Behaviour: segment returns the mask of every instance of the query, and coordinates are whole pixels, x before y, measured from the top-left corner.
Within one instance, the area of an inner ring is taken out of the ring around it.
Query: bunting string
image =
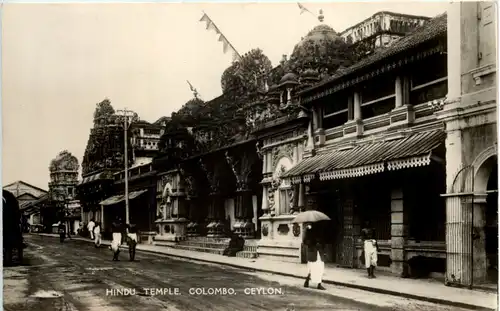
[[[214,30],[218,36],[219,34],[219,38],[218,41],[223,43],[223,53],[225,54],[230,51],[232,54],[233,62],[235,61],[239,61],[241,60],[241,56],[234,47],[228,40],[211,19],[205,12],[200,20],[200,21],[206,23],[206,29],[210,31]]]

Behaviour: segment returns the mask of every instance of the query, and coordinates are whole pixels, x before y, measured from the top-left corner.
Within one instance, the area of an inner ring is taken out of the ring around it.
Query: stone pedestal
[[[262,237],[258,242],[258,246],[257,250],[259,257],[278,261],[295,262],[299,263],[301,261],[302,227],[300,224],[291,224],[296,215],[267,216],[269,215],[260,217]]]
[[[139,240],[138,242],[142,244],[146,244],[150,245],[153,244],[155,237],[157,234],[157,232],[151,231],[141,231],[139,235]]]
[[[406,264],[404,247],[406,243],[407,235],[407,212],[404,211],[404,207],[403,190],[400,188],[394,188],[391,193],[391,269],[392,273],[405,277],[408,275],[408,269]]]
[[[208,224],[206,228],[207,230],[207,237],[216,238],[220,238],[225,236],[225,218],[224,201],[220,194],[210,194],[210,203],[209,207],[207,220]]]
[[[187,225],[189,221],[185,218],[177,218],[173,219],[168,219],[158,220],[155,222],[158,228],[158,233],[153,240],[158,241],[169,242],[173,242],[172,244],[182,241],[186,239],[187,231]]]
[[[251,190],[246,189],[236,192],[235,211],[235,215],[236,221],[234,225],[235,234],[239,234],[245,238],[255,238],[255,227],[252,221],[253,215],[252,193]]]
[[[191,197],[186,200],[186,204],[188,208],[188,219],[190,220],[188,224],[187,225],[187,236],[192,237],[201,235],[200,218],[200,212],[199,199],[196,197]]]

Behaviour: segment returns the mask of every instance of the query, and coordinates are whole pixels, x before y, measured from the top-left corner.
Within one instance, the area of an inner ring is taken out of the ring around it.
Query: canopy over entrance
[[[101,205],[113,205],[121,202],[125,200],[125,195],[114,195],[116,196],[112,196],[104,200],[99,203]],[[131,192],[129,194],[129,200],[135,199],[135,198],[148,191],[146,190],[141,190],[137,191]]]
[[[386,170],[396,170],[411,167],[430,165],[433,150],[444,142],[446,135],[443,130],[425,131],[424,132],[407,134],[396,138],[390,138],[377,141],[367,142],[357,144],[324,153],[304,160],[284,174],[281,178],[290,179],[293,183],[308,182],[318,176],[321,181],[363,176],[370,174],[380,173]]]

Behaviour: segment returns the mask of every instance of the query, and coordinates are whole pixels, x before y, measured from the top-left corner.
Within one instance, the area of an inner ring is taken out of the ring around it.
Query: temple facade
[[[379,268],[404,277],[444,276],[447,284],[468,286],[489,281],[496,270],[497,191],[496,152],[496,58],[493,3],[453,3],[447,13],[431,18],[380,12],[339,34],[323,22],[323,15],[319,15],[320,24],[308,33],[275,68],[259,48],[252,50],[225,70],[221,79],[223,95],[205,102],[196,96],[156,128],[157,154],[147,156],[129,171],[131,222],[140,223],[145,242],[168,247],[221,254],[232,232],[245,237],[245,249],[236,256],[249,258],[258,257],[281,261],[304,262],[303,225],[292,223],[297,213],[312,209],[322,211],[331,218],[324,228],[328,263],[351,268],[362,268],[361,228],[368,221],[375,230],[380,247]],[[103,211],[113,204],[123,214],[123,170],[114,172],[113,187],[97,201]]]

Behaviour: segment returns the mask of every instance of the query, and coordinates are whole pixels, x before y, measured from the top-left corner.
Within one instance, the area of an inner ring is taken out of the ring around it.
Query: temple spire
[[[321,8],[319,11],[318,19],[322,24],[324,20],[323,10]]]

